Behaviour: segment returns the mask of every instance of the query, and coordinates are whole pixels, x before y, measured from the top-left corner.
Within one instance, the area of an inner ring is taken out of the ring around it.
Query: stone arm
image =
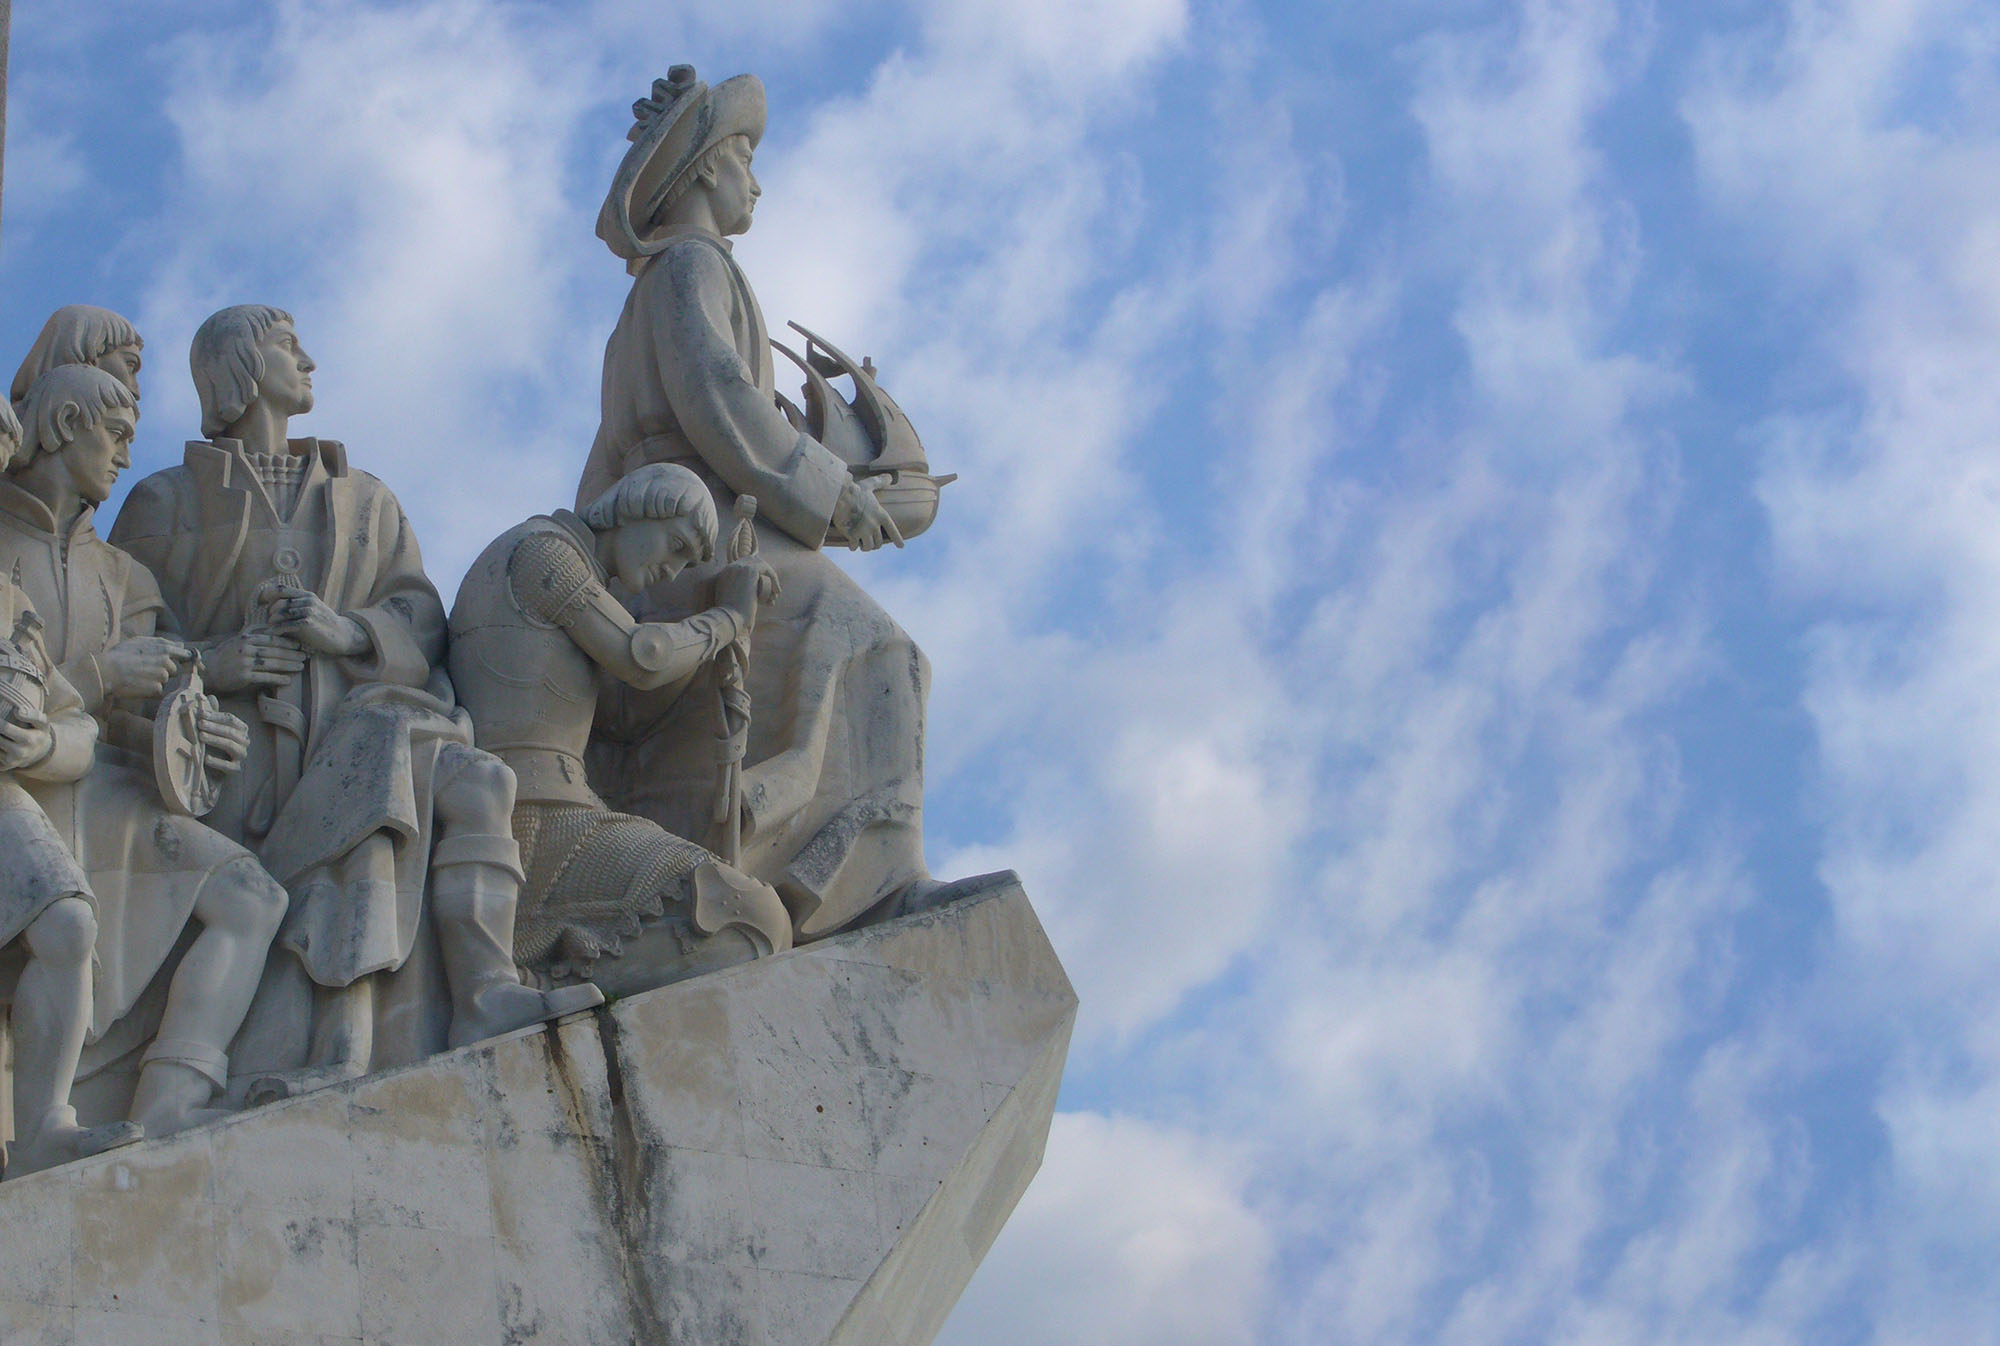
[[[99,725],[85,708],[77,690],[58,669],[51,669],[46,690],[45,712],[53,743],[52,752],[37,762],[17,768],[17,774],[41,781],[66,782],[80,779],[93,765]]]
[[[378,489],[371,529],[380,556],[374,585],[361,606],[343,610],[359,624],[369,639],[367,651],[340,660],[344,674],[355,683],[389,683],[422,688],[429,679],[433,668],[443,663],[446,638],[446,613],[438,593],[425,574],[417,541],[404,513],[386,487]]]
[[[851,474],[841,459],[788,421],[738,350],[730,325],[736,285],[731,263],[715,245],[694,241],[668,250],[638,283],[648,289],[645,318],[650,323],[652,374],[660,380],[679,425],[706,465],[734,492],[757,497],[760,516],[808,547],[820,547]]]
[[[562,628],[596,665],[629,686],[648,692],[683,685],[745,629],[744,617],[726,607],[715,607],[681,621],[640,623],[603,587],[576,548],[547,534],[526,538],[509,557],[508,578],[516,604],[530,616]]]
[[[78,655],[60,667],[63,674],[77,691],[85,710],[99,721],[101,740],[150,758],[153,750],[153,722],[146,706],[106,696],[106,681],[98,650]],[[128,562],[118,627],[122,639],[128,640],[160,634],[167,607],[152,573],[136,562]]]

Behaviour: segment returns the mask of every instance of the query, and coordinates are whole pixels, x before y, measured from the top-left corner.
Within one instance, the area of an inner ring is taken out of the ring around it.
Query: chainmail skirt
[[[618,955],[623,942],[673,909],[688,911],[690,874],[712,855],[704,848],[673,835],[649,820],[582,805],[529,800],[516,806],[512,830],[521,849],[526,880],[516,915],[514,953],[516,963],[545,977],[585,976],[598,958]]]

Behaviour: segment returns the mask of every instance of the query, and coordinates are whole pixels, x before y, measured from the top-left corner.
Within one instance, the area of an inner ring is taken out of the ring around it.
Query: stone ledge
[[[157,1141],[0,1184],[0,1338],[13,1346],[305,1346],[632,1346],[666,1341],[717,1346],[913,1346],[931,1341],[1040,1163],[1077,1001],[1019,885],[952,906],[648,993],[550,1028],[534,1029]]]

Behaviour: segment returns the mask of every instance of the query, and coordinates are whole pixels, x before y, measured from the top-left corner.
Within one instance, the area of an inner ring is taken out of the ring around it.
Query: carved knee
[[[432,804],[441,821],[448,827],[485,834],[510,835],[517,783],[512,769],[494,755],[475,748],[454,744],[441,752]]]
[[[97,924],[91,904],[79,897],[64,897],[51,904],[27,927],[26,934],[29,950],[34,957],[52,964],[71,966],[87,963],[91,956],[97,933]]]
[[[250,939],[268,943],[276,934],[290,902],[285,889],[251,856],[242,856],[220,867],[204,887],[198,899],[195,914],[206,927],[221,928]]]

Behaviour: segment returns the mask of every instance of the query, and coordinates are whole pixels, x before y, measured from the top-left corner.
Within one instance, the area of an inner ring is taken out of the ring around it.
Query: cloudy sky
[[[932,656],[931,857],[939,873],[1018,867],[1085,1001],[1045,1167],[945,1334],[949,1346],[1234,1346],[1238,1343],[1946,1343],[2000,1341],[2000,14],[1988,0],[1300,0],[962,0],[841,6],[828,0],[17,1],[0,275],[0,357],[13,361],[60,302],[104,303],[136,318],[149,341],[137,474],[174,462],[198,419],[183,352],[199,319],[225,302],[283,305],[322,365],[309,431],[340,438],[406,502],[445,591],[492,533],[568,498],[594,428],[598,362],[627,280],[590,230],[635,98],[675,60],[770,87],[758,225],[738,250],[776,324],[793,317],[876,359],[954,486],[938,527],[906,551],[850,563]]]

